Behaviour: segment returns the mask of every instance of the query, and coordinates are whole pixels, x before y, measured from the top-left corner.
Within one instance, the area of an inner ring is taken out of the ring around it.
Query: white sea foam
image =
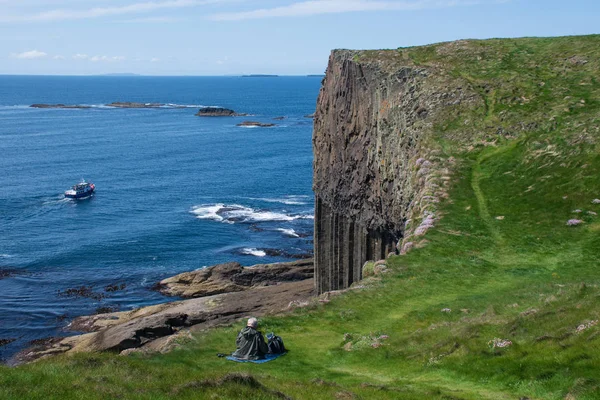
[[[223,221],[223,217],[217,214],[224,206],[224,204],[215,204],[217,205],[199,206],[195,207],[191,212],[196,215],[197,218],[202,219],[210,219],[218,221]]]
[[[262,250],[259,250],[255,248],[243,248],[241,251],[242,254],[250,255],[258,257],[262,257],[266,256],[266,252]]]
[[[217,107],[215,106],[208,106],[202,105],[188,104],[168,103],[165,104],[161,107],[164,108],[200,108]]]
[[[268,202],[276,203],[280,203],[288,205],[303,205],[307,203],[301,201],[290,199],[279,199],[263,198],[259,198],[255,200],[258,200]]]
[[[14,255],[6,254],[0,254],[0,258],[12,258],[13,256]]]
[[[278,228],[277,231],[279,231],[288,236],[296,238],[300,237],[295,231],[294,229]]]
[[[249,198],[252,200],[257,200],[267,202],[276,203],[280,203],[288,205],[303,205],[307,204],[306,202],[301,200],[309,196],[295,196],[289,195],[291,196],[285,196],[282,198]]]
[[[280,221],[293,221],[299,219],[308,219],[315,218],[311,215],[299,214],[287,214],[283,212],[278,212],[267,210],[259,210],[237,204],[227,205],[221,203],[219,204],[202,205],[193,207],[191,211],[198,219],[209,219],[221,222],[231,223],[240,222],[257,222]]]
[[[1,107],[0,105],[0,109],[26,109],[30,108],[29,105],[2,105]]]

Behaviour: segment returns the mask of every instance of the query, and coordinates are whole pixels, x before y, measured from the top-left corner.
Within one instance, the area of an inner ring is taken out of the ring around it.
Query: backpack
[[[271,335],[267,335],[268,339],[268,349],[269,354],[280,354],[286,352],[282,338],[273,334],[269,334]]]

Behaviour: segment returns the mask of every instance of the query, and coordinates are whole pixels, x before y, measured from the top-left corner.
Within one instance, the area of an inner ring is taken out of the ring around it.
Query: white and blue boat
[[[64,195],[67,198],[79,199],[86,198],[92,195],[95,190],[95,186],[93,183],[82,180],[83,181],[75,185],[69,190],[65,191]]]

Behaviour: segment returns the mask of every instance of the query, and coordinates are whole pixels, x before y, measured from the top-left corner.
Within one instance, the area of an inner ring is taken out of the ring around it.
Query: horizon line
[[[0,76],[52,76],[75,77],[99,77],[97,76],[118,78],[129,77],[310,77],[325,76],[325,73],[290,74],[230,74],[214,75],[210,74],[204,75],[182,74],[149,74],[127,73],[109,73],[87,74],[64,74],[60,73],[54,74],[37,74],[27,73],[23,74],[15,73],[0,73]]]

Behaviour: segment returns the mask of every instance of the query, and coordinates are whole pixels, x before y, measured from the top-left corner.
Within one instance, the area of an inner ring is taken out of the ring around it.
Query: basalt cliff
[[[437,121],[452,110],[465,107],[470,108],[483,104],[482,98],[464,80],[452,76],[436,66],[419,66],[401,51],[359,51],[337,50],[332,52],[317,104],[313,133],[315,212],[315,280],[318,293],[345,288],[362,277],[362,268],[365,261],[384,258],[390,253],[403,252],[418,243],[410,237],[422,235],[438,218],[435,205],[444,196],[452,161],[438,157],[440,151],[430,145]]]

